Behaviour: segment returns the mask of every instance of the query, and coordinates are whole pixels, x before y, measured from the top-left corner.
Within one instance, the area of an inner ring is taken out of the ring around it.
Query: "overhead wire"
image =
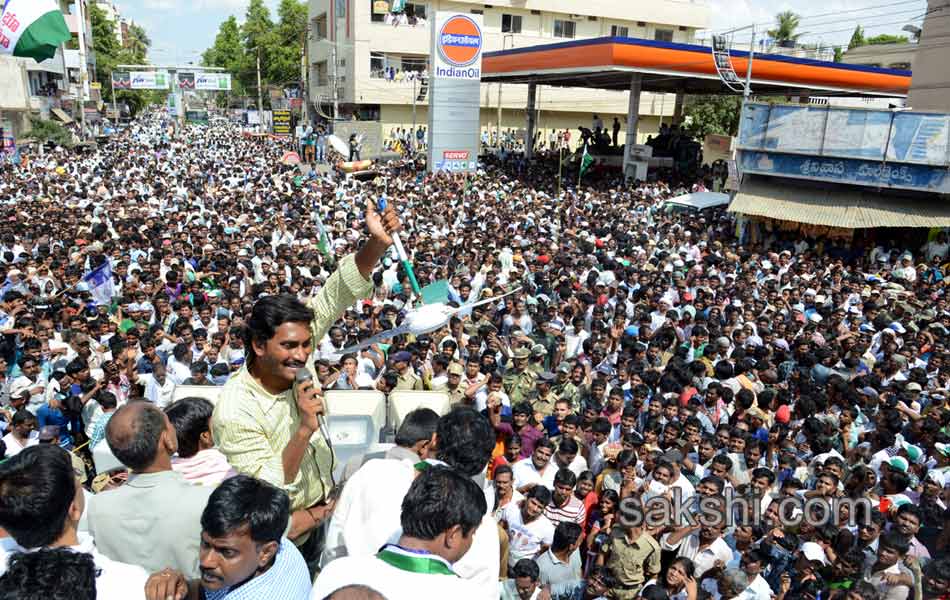
[[[901,1],[875,5],[871,6],[817,14],[818,15],[799,15],[799,27],[802,22],[821,17],[860,12],[882,8],[890,8],[901,5],[914,3],[927,5],[925,0],[901,0]],[[773,20],[767,22],[757,23],[733,28],[713,29],[705,29],[697,31],[704,31],[724,33],[735,32],[740,29],[748,28],[753,26],[758,27],[773,26],[777,23]]]

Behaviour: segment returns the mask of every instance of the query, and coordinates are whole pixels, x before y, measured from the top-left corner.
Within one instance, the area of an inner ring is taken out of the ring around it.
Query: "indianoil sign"
[[[480,146],[480,83],[484,42],[482,15],[438,11],[432,21],[430,56],[432,63],[430,70],[431,75],[429,83],[430,97],[428,116],[428,166],[430,171],[470,172],[476,170]]]

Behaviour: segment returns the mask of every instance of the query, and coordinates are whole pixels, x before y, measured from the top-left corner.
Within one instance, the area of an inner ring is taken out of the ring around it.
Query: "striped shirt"
[[[244,366],[224,384],[212,417],[211,429],[216,445],[236,471],[264,480],[286,491],[290,497],[292,510],[307,508],[321,501],[332,488],[331,470],[335,459],[319,432],[314,432],[296,478],[290,484],[284,481],[282,453],[299,427],[300,419],[296,403],[294,386],[278,394],[271,394],[256,380]],[[359,298],[368,297],[373,288],[372,282],[363,278],[356,265],[354,254],[342,259],[337,271],[331,275],[316,297],[307,302],[314,315],[311,328],[312,338],[317,344],[343,312]],[[313,355],[307,363],[312,365]]]
[[[562,522],[569,522],[576,523],[583,526],[586,516],[586,510],[584,504],[571,493],[567,502],[563,506],[557,507],[553,500],[544,510],[544,515],[556,526]]]
[[[299,551],[287,538],[282,538],[273,565],[266,571],[233,589],[225,588],[215,591],[202,590],[201,597],[205,600],[257,600],[264,598],[271,600],[309,600],[311,589],[311,582],[307,565]]]

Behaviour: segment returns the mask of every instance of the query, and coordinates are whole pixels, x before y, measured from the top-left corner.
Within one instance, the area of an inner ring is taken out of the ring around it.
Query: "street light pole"
[[[78,27],[79,83],[80,134],[79,135],[80,140],[85,139],[86,123],[85,106],[86,94],[85,90],[87,75],[87,71],[85,47],[85,18],[83,8],[83,0],[77,0],[76,4],[77,8]]]
[[[496,142],[496,147],[500,149],[501,145],[502,111],[502,84],[499,80],[498,89],[497,123],[496,130],[497,135]],[[503,46],[502,51],[506,50],[507,40],[513,36],[510,34],[503,35]]]
[[[257,47],[256,64],[257,83],[258,93],[258,112],[260,123],[263,126],[263,111],[262,90],[261,83],[260,60],[260,46]]]
[[[754,55],[755,33],[755,26],[754,23],[751,27],[751,37],[750,46],[747,63],[747,69],[746,78],[743,95],[743,105],[749,100],[751,93],[751,86],[752,64]]]

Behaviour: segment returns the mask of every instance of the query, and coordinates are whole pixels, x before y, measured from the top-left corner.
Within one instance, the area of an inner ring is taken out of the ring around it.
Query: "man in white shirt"
[[[0,526],[8,532],[18,547],[6,547],[8,551],[20,549],[49,548],[65,548],[92,555],[99,574],[96,580],[97,598],[101,600],[143,599],[147,573],[140,567],[115,561],[99,553],[91,536],[77,532],[85,504],[82,488],[76,479],[68,453],[56,445],[43,444],[26,449],[0,466]],[[7,563],[5,559],[0,566],[0,576],[6,571]]]
[[[513,567],[518,561],[524,558],[532,559],[545,551],[552,545],[555,529],[554,524],[542,513],[551,500],[551,491],[541,485],[536,485],[526,492],[524,500],[518,503],[509,503],[503,511],[501,521],[509,535],[509,566]]]
[[[138,384],[144,386],[144,398],[163,409],[171,403],[176,385],[166,374],[165,368],[160,361],[156,361],[153,366],[153,373],[141,373],[136,375],[136,380]]]
[[[385,543],[397,541],[402,532],[400,518],[402,503],[414,479],[431,464],[445,464],[469,478],[482,477],[495,444],[491,426],[483,416],[470,408],[458,407],[439,419],[434,447],[438,448],[438,458],[414,465],[402,460],[380,459],[371,460],[361,467],[346,484],[330,522],[322,566],[342,556],[359,557],[373,557]],[[482,521],[475,533],[471,549],[453,569],[461,576],[475,583],[480,589],[496,591],[500,563],[497,525],[486,509]]]
[[[518,461],[512,466],[515,489],[522,493],[537,485],[547,485],[548,480],[552,483],[559,466],[550,463],[555,447],[553,442],[547,438],[541,438],[537,443],[531,457]]]
[[[323,568],[313,587],[310,600],[321,600],[339,589],[352,585],[368,585],[390,600],[416,600],[420,593],[433,598],[482,599],[497,598],[497,586],[483,586],[457,575],[452,566],[461,560],[473,545],[475,535],[488,509],[482,490],[469,478],[452,468],[436,466],[427,468],[413,481],[401,504],[400,521],[402,532],[396,543],[384,545],[375,555],[351,556],[336,559]]]
[[[691,559],[695,566],[695,578],[700,581],[704,573],[714,567],[717,561],[721,561],[723,565],[729,563],[733,557],[732,551],[722,537],[724,518],[718,523],[688,525],[666,534],[661,538],[661,549],[669,551],[677,551],[677,557],[683,557]]]

